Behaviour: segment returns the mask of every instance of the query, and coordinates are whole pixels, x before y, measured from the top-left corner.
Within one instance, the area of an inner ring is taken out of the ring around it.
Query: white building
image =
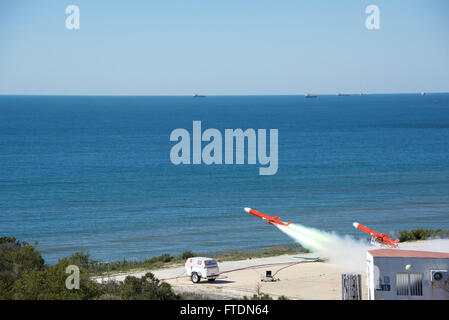
[[[374,250],[369,250],[367,254],[367,273],[368,299],[373,300],[381,299],[392,300],[406,300],[410,299],[415,300],[449,300],[448,269],[449,271],[449,253],[392,249],[378,249]]]

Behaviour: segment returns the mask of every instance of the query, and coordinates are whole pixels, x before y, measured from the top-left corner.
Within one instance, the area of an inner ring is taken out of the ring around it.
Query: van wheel
[[[217,279],[213,278],[209,278],[208,280],[209,282],[213,282]]]
[[[191,275],[191,281],[194,283],[198,283],[200,280],[200,276],[195,272],[194,271]]]

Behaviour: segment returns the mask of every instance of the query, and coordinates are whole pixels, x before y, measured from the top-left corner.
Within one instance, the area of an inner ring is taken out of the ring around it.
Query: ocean
[[[107,261],[126,259],[139,260],[164,253],[178,254],[185,250],[206,252],[291,243],[291,239],[277,229],[243,211],[246,206],[287,221],[361,238],[367,237],[351,225],[355,221],[381,232],[418,228],[449,228],[449,94],[398,94],[392,95],[340,96],[324,95],[308,100],[302,96],[211,96],[204,98],[178,97],[79,96],[0,96],[0,236],[12,236],[37,245],[47,263],[54,264],[61,258],[83,249],[90,253],[92,259]],[[178,127],[191,131],[194,120],[200,120],[204,129],[279,129],[279,168],[275,175],[259,176],[259,165],[174,165],[170,160],[170,150],[175,143],[170,141],[170,133]]]

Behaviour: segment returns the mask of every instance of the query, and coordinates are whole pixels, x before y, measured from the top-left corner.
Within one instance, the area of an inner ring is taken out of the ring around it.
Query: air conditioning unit
[[[448,281],[449,275],[449,271],[447,270],[431,270],[431,281],[434,282]]]

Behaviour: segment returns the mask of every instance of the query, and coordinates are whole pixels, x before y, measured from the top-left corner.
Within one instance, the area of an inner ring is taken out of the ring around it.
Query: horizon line
[[[348,92],[340,91],[342,92],[330,93],[325,93],[319,94],[308,92],[309,93],[287,94],[219,94],[200,94],[206,97],[247,96],[304,96],[307,94],[312,94],[316,96],[337,96],[338,94],[349,95],[353,95],[360,96],[361,94],[366,95],[397,95],[416,94],[422,95],[423,93],[431,95],[434,94],[449,94],[449,91],[440,91],[400,92],[381,93],[383,92],[370,93],[361,91],[362,92]],[[11,94],[5,93],[0,93],[0,96],[58,96],[77,97],[75,96],[84,97],[193,97],[195,94],[19,94],[15,93]]]

